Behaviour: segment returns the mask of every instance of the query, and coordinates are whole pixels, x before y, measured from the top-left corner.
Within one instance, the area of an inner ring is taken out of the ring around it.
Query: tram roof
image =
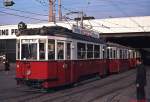
[[[130,49],[134,49],[132,48],[131,47],[118,44],[117,43],[107,42],[107,46],[110,47],[114,47],[123,48]]]
[[[76,33],[72,32],[72,30],[70,30],[67,28],[66,28],[59,26],[50,26],[48,27],[44,26],[41,28],[33,28],[21,30],[20,33],[21,35],[19,36],[30,35],[35,35],[50,36],[56,36],[70,38],[80,40],[92,42],[99,43],[105,43],[105,40],[102,38],[96,38],[89,36]]]

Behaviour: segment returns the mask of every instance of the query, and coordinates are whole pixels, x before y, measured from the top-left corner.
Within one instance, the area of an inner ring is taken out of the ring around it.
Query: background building
[[[91,29],[96,31],[100,33],[106,33],[104,34],[115,33],[122,33],[139,32],[150,32],[150,16],[144,16],[142,17],[133,17],[117,18],[103,19],[85,20],[83,23],[84,27],[88,28],[86,29]],[[4,54],[6,54],[10,61],[15,61],[16,57],[16,35],[18,31],[18,25],[6,25],[4,26],[0,26],[0,56]],[[27,28],[36,28],[46,26],[52,26],[57,25],[65,27],[69,29],[72,29],[72,25],[78,23],[74,21],[65,22],[67,21],[62,21],[54,24],[53,22],[44,23],[32,24],[27,24]]]

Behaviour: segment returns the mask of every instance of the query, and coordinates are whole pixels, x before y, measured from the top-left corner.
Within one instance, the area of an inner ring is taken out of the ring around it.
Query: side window
[[[94,45],[94,58],[100,58],[100,46],[98,45]]]
[[[66,43],[66,59],[71,59],[71,43]]]
[[[113,53],[113,58],[116,59],[116,50],[114,48]]]
[[[84,43],[77,43],[77,58],[80,59],[85,59],[86,57],[86,47]]]
[[[105,59],[106,57],[106,46],[103,46],[102,49],[102,59]]]
[[[48,40],[48,59],[50,60],[54,60],[55,58],[55,40]]]
[[[46,46],[45,45],[46,41],[44,40],[40,40],[39,47],[39,54],[40,60],[44,60],[45,58],[45,52]]]
[[[113,55],[112,48],[110,50],[110,58],[112,59],[113,56],[111,55]]]
[[[57,42],[57,59],[64,59],[64,42]]]
[[[122,59],[122,50],[120,49],[119,51],[120,55],[120,59]]]
[[[125,59],[127,59],[128,58],[127,51],[126,49],[125,51]]]
[[[129,49],[128,54],[128,58],[131,58],[130,51]]]
[[[16,58],[19,59],[20,59],[20,40],[17,40],[16,47]]]
[[[87,44],[87,57],[88,59],[93,58],[93,45],[91,44]]]
[[[109,58],[109,49],[107,49],[107,58]]]

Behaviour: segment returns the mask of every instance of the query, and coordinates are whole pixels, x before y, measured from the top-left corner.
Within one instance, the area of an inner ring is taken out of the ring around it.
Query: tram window
[[[85,59],[86,57],[86,48],[84,43],[77,43],[77,58],[80,59]]]
[[[94,45],[94,58],[100,58],[100,46],[98,45]]]
[[[33,43],[29,44],[22,44],[22,53],[21,51],[22,55],[21,58],[24,59],[37,59],[37,44],[36,43]]]
[[[66,51],[67,51],[66,54],[66,59],[70,59],[71,57],[71,46],[70,48],[71,44],[70,43],[66,43],[66,48],[67,46]]]
[[[19,59],[20,59],[20,42],[21,41],[17,40],[16,47],[16,58]]]
[[[60,59],[64,59],[64,43],[62,42],[57,42],[57,58]]]
[[[135,58],[135,51],[133,51],[133,58]]]
[[[124,58],[127,59],[127,50],[125,50],[124,53],[125,53]]]
[[[113,50],[113,57],[115,60],[116,56],[116,52],[117,51]]]
[[[127,58],[126,57],[125,54],[126,56],[125,50],[123,50],[123,59]]]
[[[119,50],[120,55],[120,59],[122,59],[122,50]]]
[[[93,58],[93,45],[91,44],[87,44],[87,58]]]
[[[109,58],[109,49],[107,49],[107,58]]]
[[[102,48],[102,59],[106,58],[106,47],[104,45]]]
[[[113,56],[112,57],[113,53],[111,48],[110,51],[110,58],[114,57]]]
[[[52,60],[55,59],[55,40],[48,40],[48,59]]]
[[[43,43],[39,43],[39,48],[40,60],[46,59],[45,58],[45,44]]]
[[[130,52],[128,52],[128,58],[131,58]]]

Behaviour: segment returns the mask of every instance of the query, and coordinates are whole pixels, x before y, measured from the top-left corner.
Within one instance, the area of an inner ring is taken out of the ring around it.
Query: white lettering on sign
[[[39,41],[36,39],[23,39],[22,42],[23,44],[32,43],[37,43]]]

